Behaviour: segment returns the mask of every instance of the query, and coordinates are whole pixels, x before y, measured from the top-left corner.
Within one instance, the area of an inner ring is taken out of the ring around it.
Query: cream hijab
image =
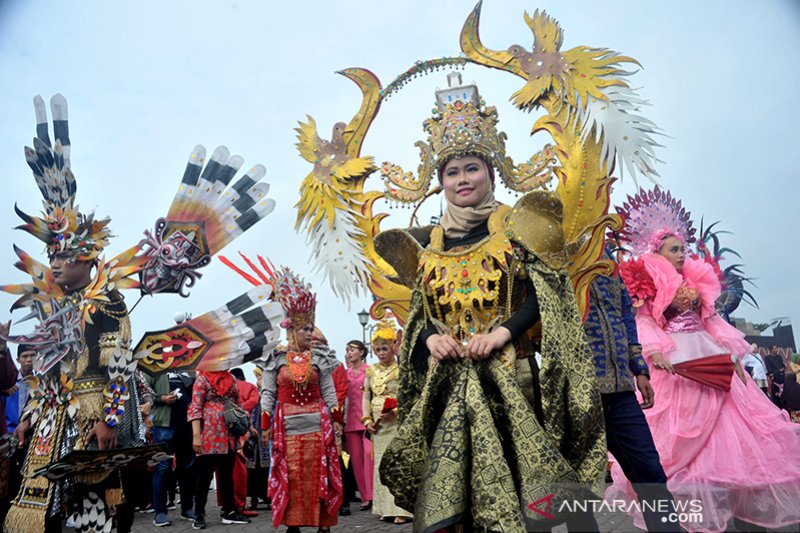
[[[469,206],[457,206],[448,201],[447,204],[447,210],[441,218],[439,223],[442,227],[446,237],[453,238],[458,238],[466,236],[470,231],[486,220],[497,207],[499,203],[494,196],[494,190],[493,169],[481,158],[487,170],[487,176],[489,183],[486,193],[476,204]]]

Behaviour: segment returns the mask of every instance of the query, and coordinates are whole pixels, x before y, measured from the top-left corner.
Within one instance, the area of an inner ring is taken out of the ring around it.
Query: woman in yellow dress
[[[384,452],[397,432],[397,395],[399,380],[399,369],[395,355],[395,345],[398,339],[391,321],[382,321],[372,340],[372,348],[380,362],[370,366],[366,371],[363,388],[363,411],[365,415],[362,420],[368,432],[372,435],[375,465],[379,465]],[[379,515],[382,521],[393,517],[396,524],[406,523],[411,517],[408,512],[395,505],[394,499],[387,487],[380,483],[378,468],[374,468],[373,513]]]

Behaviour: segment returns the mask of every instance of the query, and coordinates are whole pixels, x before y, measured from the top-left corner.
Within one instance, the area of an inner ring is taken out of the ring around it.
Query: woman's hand
[[[466,356],[475,360],[482,360],[488,358],[495,350],[499,350],[506,344],[511,341],[511,332],[506,328],[501,326],[488,334],[478,334],[473,336],[470,340],[466,348]]]
[[[376,433],[377,429],[377,424],[373,422],[365,425],[366,430],[371,434],[372,434]]]
[[[193,449],[196,454],[200,454],[200,453],[202,449],[202,436],[203,435],[195,433],[197,434],[193,434],[192,445]]]
[[[450,359],[454,359],[463,358],[465,354],[461,345],[452,337],[445,335],[433,334],[426,340],[426,345],[432,356],[438,361]]]
[[[343,426],[340,422],[334,421],[333,424],[334,432],[337,439],[341,438],[343,434]]]
[[[652,359],[654,367],[661,370],[664,370],[672,374],[676,373],[675,372],[673,365],[668,361],[664,358],[662,354],[657,352],[652,355]]]
[[[742,368],[739,362],[737,361],[734,366],[735,371],[737,375],[742,381],[746,386],[747,384],[747,380],[745,376],[745,373]]]
[[[262,430],[262,439],[263,445],[268,448],[272,437],[272,428],[268,428],[270,429]]]

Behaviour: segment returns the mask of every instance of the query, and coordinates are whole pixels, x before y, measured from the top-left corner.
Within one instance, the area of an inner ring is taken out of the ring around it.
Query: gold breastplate
[[[514,278],[508,274],[514,269],[514,251],[511,242],[504,232],[505,220],[509,210],[508,206],[500,206],[489,218],[489,236],[474,245],[444,251],[444,234],[441,226],[432,229],[430,245],[421,253],[419,267],[430,318],[437,320],[449,329],[449,333],[457,339],[465,341],[477,333],[485,332],[492,323],[506,315],[510,292],[506,281]]]
[[[380,363],[373,364],[370,370],[370,386],[374,397],[379,396],[396,395],[396,383],[392,384],[399,379],[399,367],[396,361],[392,365],[386,366]]]

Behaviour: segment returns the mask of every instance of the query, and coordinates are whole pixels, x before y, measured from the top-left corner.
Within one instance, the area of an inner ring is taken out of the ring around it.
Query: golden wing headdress
[[[563,228],[568,259],[565,265],[571,277],[582,312],[587,310],[588,287],[597,275],[612,272],[613,264],[602,257],[605,234],[609,228],[619,229],[620,220],[617,214],[609,214],[611,174],[615,167],[627,170],[635,181],[637,173],[652,180],[657,176],[654,135],[660,132],[655,124],[637,113],[645,103],[623,78],[632,74],[621,67],[625,64],[639,64],[633,59],[605,49],[580,46],[562,52],[563,32],[556,21],[543,12],[523,16],[535,39],[532,52],[516,44],[501,52],[484,47],[478,34],[481,6],[479,2],[463,26],[460,38],[465,58],[445,58],[416,63],[384,89],[375,75],[363,69],[350,69],[342,73],[357,83],[363,93],[362,106],[337,140],[332,138],[323,151],[311,122],[300,127],[300,154],[314,164],[314,170],[302,183],[299,218],[313,243],[317,267],[323,269],[337,293],[349,297],[359,285],[368,287],[376,299],[370,311],[378,319],[390,308],[402,322],[408,308],[409,288],[398,280],[408,281],[408,272],[399,273],[375,252],[375,238],[386,214],[372,212],[377,198],[418,205],[437,191],[430,185],[440,157],[457,142],[466,127],[470,139],[487,149],[480,152],[500,171],[503,182],[511,189],[520,193],[548,187],[552,177],[563,208]],[[535,121],[532,132],[546,131],[554,140],[521,164],[515,164],[505,152],[505,134],[496,132],[497,112],[484,104],[474,86],[455,85],[437,93],[438,107],[424,125],[429,141],[417,143],[422,161],[416,175],[386,161],[380,168],[386,190],[365,192],[364,183],[375,168],[364,163],[352,173],[333,172],[333,166],[320,163],[319,156],[333,152],[332,145],[351,158],[358,158],[368,126],[375,119],[381,103],[413,78],[443,67],[458,67],[468,62],[510,72],[526,80],[524,85],[510,97],[520,110],[544,109],[546,114]]]

